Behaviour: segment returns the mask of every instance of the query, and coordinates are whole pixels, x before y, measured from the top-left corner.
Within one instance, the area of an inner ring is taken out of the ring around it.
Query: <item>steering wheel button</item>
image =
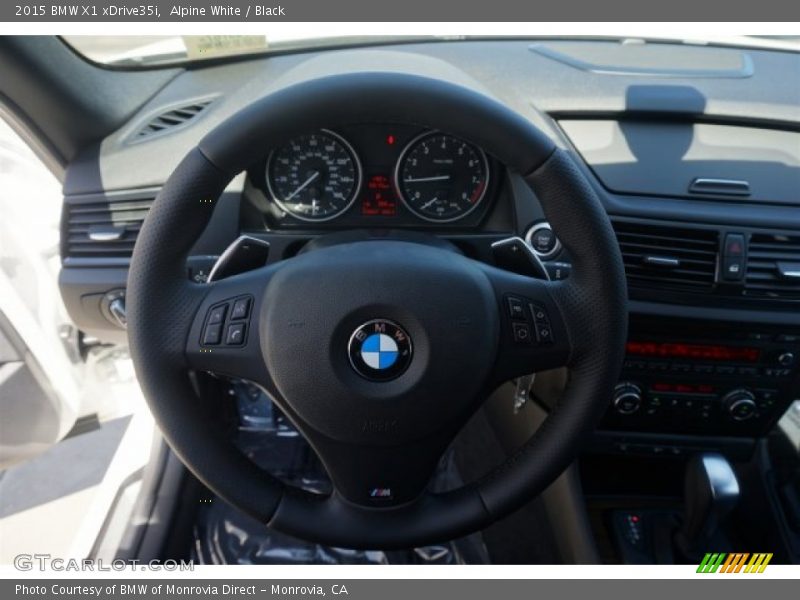
[[[538,321],[535,323],[536,329],[537,341],[542,344],[551,344],[553,340],[552,330],[549,322],[546,318],[542,320]]]
[[[548,323],[548,318],[547,314],[543,308],[537,305],[531,304],[530,306],[534,319],[535,323]]]
[[[211,308],[209,312],[208,321],[208,325],[220,323],[224,321],[227,305],[223,304]]]
[[[512,325],[513,337],[515,342],[521,344],[530,344],[532,335],[531,334],[531,330],[529,325],[525,323],[513,323]]]
[[[213,323],[215,324],[210,324],[206,327],[205,334],[203,338],[203,345],[216,345],[220,343],[222,327],[222,323]]]
[[[508,305],[509,315],[512,319],[521,320],[526,320],[526,316],[523,302],[520,298],[514,297],[508,297]]]
[[[235,301],[233,307],[231,314],[231,320],[237,320],[246,318],[248,314],[250,302],[250,298],[244,297],[246,298],[240,298]]]
[[[237,323],[228,326],[226,337],[226,345],[240,345],[244,343],[245,327],[246,327],[244,323]]]

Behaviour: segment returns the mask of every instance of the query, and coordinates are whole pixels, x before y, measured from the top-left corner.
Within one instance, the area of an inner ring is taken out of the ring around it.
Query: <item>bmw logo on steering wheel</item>
[[[398,377],[406,370],[411,361],[412,355],[412,344],[408,335],[399,325],[389,320],[377,319],[365,323],[355,330],[349,341],[348,350],[351,364],[358,373],[367,379],[384,381]]]

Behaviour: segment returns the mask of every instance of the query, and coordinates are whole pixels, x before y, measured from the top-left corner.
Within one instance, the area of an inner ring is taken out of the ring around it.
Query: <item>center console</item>
[[[797,373],[800,362],[800,331],[781,329],[722,326],[669,319],[639,318],[633,320],[622,373],[602,425],[604,430],[662,433],[756,437],[766,433],[794,400],[800,397]]]

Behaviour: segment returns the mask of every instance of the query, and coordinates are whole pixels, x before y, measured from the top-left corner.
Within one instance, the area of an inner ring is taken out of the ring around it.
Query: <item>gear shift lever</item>
[[[714,453],[695,455],[687,465],[684,487],[684,498],[685,506],[684,521],[675,538],[678,548],[687,558],[694,559],[696,555],[711,551],[719,528],[737,504],[740,492],[738,481],[730,464],[724,456]]]

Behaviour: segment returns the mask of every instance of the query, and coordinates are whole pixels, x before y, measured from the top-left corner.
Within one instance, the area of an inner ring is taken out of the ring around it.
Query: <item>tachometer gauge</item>
[[[442,222],[456,221],[476,209],[485,196],[489,178],[489,168],[485,153],[476,146],[447,134],[433,132],[424,134],[411,141],[400,156],[395,173],[396,185],[400,196],[407,207],[418,216],[429,221]]]
[[[273,199],[284,211],[299,219],[307,221],[325,221],[335,218],[347,210],[355,200],[361,183],[361,169],[357,156],[347,141],[331,131],[324,130],[320,132],[298,136],[271,153],[266,167],[266,182]]]

